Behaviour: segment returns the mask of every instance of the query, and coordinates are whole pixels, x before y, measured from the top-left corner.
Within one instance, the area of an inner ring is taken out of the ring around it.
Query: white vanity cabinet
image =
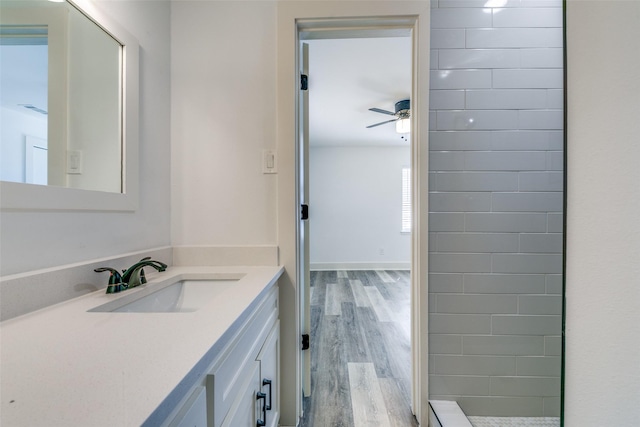
[[[175,416],[168,425],[179,427],[258,427],[262,426],[277,427],[279,420],[279,352],[278,287],[274,285],[255,307],[224,347],[215,357],[206,374],[195,386],[190,395],[178,410],[173,412]]]
[[[174,419],[170,426],[173,427],[207,427],[206,408],[206,392],[204,387],[198,386],[193,392]]]
[[[266,409],[263,420],[265,423],[266,427],[277,427],[280,416],[280,403],[279,399],[280,395],[279,380],[280,369],[279,365],[280,355],[280,342],[279,319],[272,329],[263,346],[258,358],[260,364],[261,390],[265,395],[265,401]]]
[[[279,419],[279,383],[278,379],[279,367],[279,320],[273,327],[256,360],[248,365],[247,372],[250,372],[245,383],[241,388],[241,393],[237,395],[234,403],[222,422],[222,427],[238,427],[242,426],[269,427],[277,427]]]
[[[2,352],[2,371],[0,411],[0,425],[9,426],[219,427],[226,424],[235,427],[257,427],[257,420],[265,420],[265,426],[276,427],[280,417],[279,354],[279,280],[285,269],[279,266],[171,266],[163,273],[149,274],[146,286],[119,294],[105,294],[104,289],[1,322]],[[208,281],[212,288],[196,310],[175,312],[131,312],[95,311],[100,307],[120,307],[135,300],[141,300],[178,282]],[[48,275],[37,273],[38,280],[49,280]],[[17,287],[23,282],[15,278]],[[80,347],[76,343],[92,343]]]

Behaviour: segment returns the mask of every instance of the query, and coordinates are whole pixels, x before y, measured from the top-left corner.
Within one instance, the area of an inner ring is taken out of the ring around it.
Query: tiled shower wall
[[[432,50],[430,148],[430,296],[430,399],[457,400],[467,415],[512,416],[559,416],[562,285],[563,133],[562,6],[560,0],[432,0]]]

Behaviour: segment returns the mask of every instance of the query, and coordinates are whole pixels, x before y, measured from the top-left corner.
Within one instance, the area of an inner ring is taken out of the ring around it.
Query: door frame
[[[381,17],[377,18],[343,19],[338,18],[318,20],[299,20],[297,25],[298,41],[300,52],[305,41],[314,40],[330,40],[356,38],[365,38],[372,39],[386,37],[397,37],[408,38],[413,45],[413,29],[416,22],[412,19],[408,19],[392,17]],[[308,117],[301,117],[300,113],[297,116],[297,124],[296,157],[298,161],[296,167],[296,198],[298,205],[308,202],[308,193],[302,201],[302,195],[307,192],[309,184],[308,179],[308,169],[310,154],[308,141],[304,142],[309,137]],[[303,285],[309,278],[309,264],[301,258],[304,252],[308,258],[309,239],[310,235],[302,236],[303,232],[299,231],[297,237],[297,254],[298,264],[297,279],[299,294],[299,307],[307,307],[308,299],[307,291],[308,287]],[[306,366],[301,362],[302,385],[306,386],[307,379]],[[304,324],[309,321],[308,317],[310,313],[300,310],[300,323]],[[410,165],[413,161],[413,147],[410,145]],[[310,356],[303,352],[301,359],[307,360]],[[415,408],[413,392],[411,406]],[[415,340],[412,335],[411,340],[412,349]],[[308,107],[308,100],[307,105],[298,110],[299,112]],[[413,305],[410,313],[414,313],[416,309]],[[308,333],[304,327],[301,333]],[[414,61],[413,53],[410,68]],[[313,80],[313,75],[309,75],[309,79]],[[413,86],[410,94],[413,98]],[[418,111],[412,107],[412,113]],[[413,260],[411,260],[411,269],[413,269]],[[303,65],[305,61],[299,57]],[[415,381],[412,377],[411,385]],[[411,324],[415,323],[412,317]],[[297,218],[300,224],[301,218]],[[310,111],[304,112],[308,115]]]
[[[300,337],[300,304],[302,295],[299,288],[298,253],[298,223],[300,216],[298,198],[299,168],[298,160],[299,148],[298,98],[299,82],[299,49],[301,36],[310,31],[334,35],[328,38],[337,38],[341,32],[353,33],[358,30],[361,34],[384,31],[410,31],[412,42],[412,117],[411,159],[412,175],[413,218],[411,267],[412,343],[412,409],[421,425],[428,426],[428,342],[427,338],[428,290],[427,286],[428,258],[428,152],[429,38],[430,4],[422,1],[340,2],[283,2],[278,5],[278,138],[279,173],[278,182],[278,235],[280,262],[286,272],[281,280],[280,313],[283,327],[282,346],[282,366],[295,366],[295,376],[290,372],[283,372],[281,393],[283,402],[281,426],[296,426],[302,413],[302,383]]]

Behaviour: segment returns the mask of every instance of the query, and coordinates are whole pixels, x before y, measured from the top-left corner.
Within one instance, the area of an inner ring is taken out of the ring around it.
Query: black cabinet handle
[[[262,427],[266,426],[266,421],[265,423],[266,417],[266,394],[261,392],[257,392],[256,395],[256,399],[259,400],[263,400],[262,410],[263,414],[263,418],[262,419],[258,419],[256,423],[257,427]]]
[[[268,379],[263,379],[262,383],[263,387],[266,385],[268,385],[269,389],[269,402],[267,406],[266,404],[266,410],[271,410],[272,408],[272,381]]]

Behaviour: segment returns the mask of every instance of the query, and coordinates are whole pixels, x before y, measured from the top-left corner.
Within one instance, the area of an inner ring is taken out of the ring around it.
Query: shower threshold
[[[560,427],[560,421],[559,417],[498,417],[476,416],[467,416],[473,427]]]
[[[438,427],[560,427],[560,419],[557,417],[503,417],[471,416],[467,417],[455,401],[429,400],[430,412],[430,417],[431,425]]]

